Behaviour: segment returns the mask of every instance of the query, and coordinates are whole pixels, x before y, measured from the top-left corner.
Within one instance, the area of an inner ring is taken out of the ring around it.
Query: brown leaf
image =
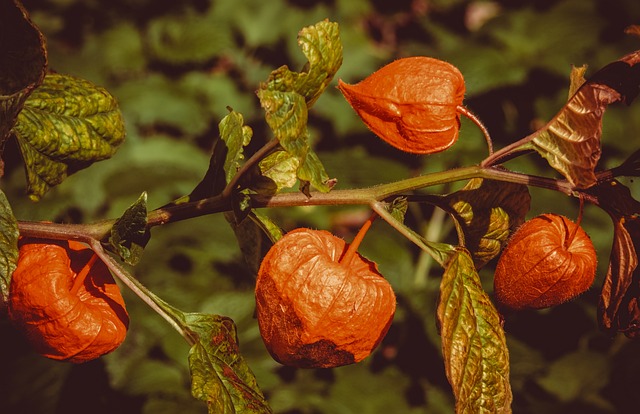
[[[30,20],[27,13],[18,0],[0,2],[0,62],[3,62],[0,66],[0,156],[2,152],[4,142],[7,138],[15,122],[16,117],[29,94],[42,82],[46,71],[47,59],[43,35]],[[3,171],[0,167],[0,177]]]
[[[598,310],[599,321],[602,328],[612,333],[622,332],[629,337],[635,337],[640,335],[640,307],[638,303],[640,296],[640,270],[638,266],[638,251],[640,247],[640,203],[632,197],[628,188],[616,181],[613,181],[593,188],[590,192],[595,198],[595,203],[608,212],[614,223],[614,238],[607,275],[603,284]]]
[[[544,127],[517,143],[520,146],[527,143],[549,162],[552,167],[565,176],[568,181],[577,188],[588,188],[597,182],[594,170],[601,156],[602,118],[608,104],[620,101],[630,104],[640,91],[640,51],[636,51],[602,68],[583,84],[549,123]]]

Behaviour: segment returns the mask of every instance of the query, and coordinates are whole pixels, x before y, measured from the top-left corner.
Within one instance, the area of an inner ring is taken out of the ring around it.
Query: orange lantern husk
[[[356,253],[345,262],[339,262],[348,245],[343,240],[324,230],[297,229],[288,233],[269,250],[260,267],[256,283],[257,316],[261,335],[270,354],[282,364],[307,368],[316,367],[327,368],[359,362],[370,354],[382,340],[390,326],[395,312],[396,300],[393,290],[387,281],[379,274],[376,264]]]
[[[12,276],[9,299],[9,314],[15,325],[24,331],[28,340],[37,352],[48,358],[79,363],[90,361],[114,350],[125,340],[129,319],[121,293],[106,265],[99,260],[93,259],[89,269],[85,269],[94,254],[86,245],[73,241],[63,242],[22,239],[17,267]],[[74,287],[74,280],[81,273],[86,277]]]
[[[381,68],[359,83],[352,85],[339,81],[338,87],[347,100],[371,131],[388,143],[405,152],[420,154],[428,154],[442,151],[453,145],[458,138],[460,126],[459,108],[464,98],[465,88],[464,79],[460,71],[454,66],[444,61],[428,57],[419,56],[399,59]]]
[[[597,266],[597,256],[592,242],[584,230],[567,218],[556,214],[544,214],[527,221],[514,233],[501,255],[496,267],[494,279],[494,292],[499,303],[514,309],[539,309],[564,303],[587,290],[593,283]]]

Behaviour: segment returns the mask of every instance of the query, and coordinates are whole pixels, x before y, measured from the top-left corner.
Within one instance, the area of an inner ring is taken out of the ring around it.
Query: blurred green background
[[[243,114],[255,133],[249,152],[271,138],[254,92],[272,69],[284,64],[299,70],[305,61],[296,43],[297,31],[326,17],[340,24],[345,60],[336,77],[355,83],[395,57],[427,55],[450,61],[461,69],[467,84],[466,105],[484,121],[499,148],[543,125],[566,101],[571,65],[589,64],[590,72],[640,47],[640,38],[623,35],[625,26],[640,23],[640,3],[636,0],[521,0],[507,1],[429,0],[246,0],[226,1],[204,0],[24,0],[33,19],[47,37],[51,69],[82,77],[108,88],[119,100],[127,122],[128,138],[115,157],[74,175],[35,205],[24,196],[24,174],[16,145],[10,140],[5,151],[7,175],[1,183],[19,219],[83,223],[118,215],[144,191],[148,192],[151,209],[190,192],[207,170],[210,147],[228,105]],[[231,231],[222,216],[209,216],[156,228],[135,275],[158,295],[181,309],[228,315],[237,323],[241,348],[275,412],[288,414],[335,413],[452,413],[453,399],[445,375],[435,323],[435,309],[441,269],[384,223],[375,223],[360,252],[376,262],[397,291],[399,304],[393,327],[376,353],[361,364],[330,370],[300,370],[278,366],[264,349],[253,314],[254,275],[244,262]],[[610,338],[598,331],[595,308],[608,259],[613,230],[608,216],[593,207],[585,208],[585,226],[599,252],[599,272],[593,288],[577,300],[548,310],[504,315],[510,353],[514,413],[635,413],[640,404],[640,345],[623,337]],[[0,320],[0,413],[205,413],[205,405],[190,397],[186,342],[137,298],[125,291],[132,324],[126,341],[115,353],[78,367],[35,356],[5,320]],[[311,136],[330,176],[338,178],[338,188],[360,187],[478,162],[487,154],[482,137],[465,119],[459,141],[446,153],[422,157],[401,153],[373,137],[343,100],[333,83],[310,113]],[[368,214],[367,209],[308,207],[268,211],[284,230],[302,226],[327,229],[349,240]],[[640,110],[637,103],[609,107],[604,122],[602,168],[615,166],[640,145]],[[429,206],[410,205],[407,223],[433,240],[454,241],[450,220]],[[549,211],[577,217],[577,202],[552,191],[532,189],[532,216]],[[550,171],[538,156],[531,155],[506,165],[514,170],[545,175]],[[493,262],[480,272],[486,289],[491,292]],[[433,188],[446,193],[457,186]],[[636,196],[639,189],[627,180]]]

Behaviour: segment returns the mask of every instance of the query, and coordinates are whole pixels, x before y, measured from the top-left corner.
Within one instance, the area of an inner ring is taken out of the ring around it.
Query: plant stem
[[[493,144],[489,132],[486,127],[478,117],[466,107],[459,104],[456,109],[459,112],[464,115],[476,125],[480,129],[484,136],[487,144],[488,148],[489,155],[493,154]]]
[[[228,199],[232,194],[243,175],[251,168],[260,161],[268,154],[279,145],[279,139],[271,139],[248,159],[236,173],[224,189],[221,194],[223,198]]]
[[[90,239],[102,239],[110,230],[115,220],[108,220],[106,221],[101,221],[90,224],[70,224],[42,222],[18,221],[18,228],[21,235],[25,236],[45,239],[62,240],[75,240],[87,242]]]
[[[475,178],[481,178],[509,182],[555,190],[573,196],[579,194],[567,181],[518,173],[498,167],[484,167],[476,165],[408,178],[394,182],[361,189],[333,190],[329,193],[311,192],[311,198],[300,192],[283,193],[272,196],[257,194],[250,194],[251,206],[255,208],[330,205],[368,205],[375,201],[380,201],[420,189],[436,185]],[[90,224],[67,224],[18,221],[20,235],[32,237],[64,240],[68,239],[83,240],[91,239],[102,240],[108,235],[115,220],[105,220]],[[232,198],[218,195],[206,199],[163,207],[149,212],[147,225],[151,227],[219,212],[230,211],[232,207]]]
[[[440,243],[433,243],[425,240],[418,234],[398,220],[388,211],[385,202],[375,201],[370,204],[370,205],[373,210],[390,225],[400,233],[430,255],[435,260],[443,267],[447,259],[447,255],[448,251],[453,249],[453,246],[447,245]]]
[[[532,149],[527,145],[533,138],[535,136],[532,134],[522,139],[512,143],[491,154],[479,164],[483,167],[490,167],[505,161],[505,160],[513,158],[517,153],[528,151]]]
[[[578,217],[577,218],[575,223],[575,227],[573,229],[571,233],[564,243],[564,246],[567,250],[572,243],[581,225],[582,220],[583,216],[584,204],[584,197],[580,196],[579,199],[580,200]]]
[[[348,266],[358,250],[359,247],[369,229],[376,218],[378,214],[374,212],[363,224],[351,243],[349,244],[347,249],[343,256],[339,259],[339,263],[341,263]]]
[[[116,277],[146,303],[150,307],[166,320],[187,342],[191,346],[197,342],[197,337],[186,325],[183,313],[165,302],[150,291],[128,272],[123,267],[123,266],[104,250],[100,242],[93,238],[89,243],[96,255],[106,264]]]

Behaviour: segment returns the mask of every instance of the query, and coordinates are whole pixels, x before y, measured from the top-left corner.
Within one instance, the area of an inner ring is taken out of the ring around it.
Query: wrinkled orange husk
[[[346,84],[340,80],[338,87],[350,104],[368,127],[383,140],[402,151],[420,154],[428,154],[442,151],[454,144],[458,137],[460,126],[459,114],[457,108],[463,102],[465,90],[464,78],[456,67],[444,61],[427,57],[410,57],[397,60],[383,67],[355,85]]]
[[[345,241],[323,230],[296,229],[288,233],[269,250],[260,267],[256,284],[257,315],[261,334],[267,348],[274,358],[282,364],[303,367],[333,367],[358,362],[368,356],[382,340],[390,326],[395,312],[396,300],[391,286],[379,273],[375,264],[356,254],[349,264],[337,262],[347,247]]]
[[[13,274],[10,291],[9,314],[12,320],[25,331],[27,338],[37,352],[49,358],[79,363],[95,359],[116,349],[125,339],[129,319],[121,293],[108,269],[100,260],[96,261],[76,295],[70,293],[75,276],[94,254],[89,248],[77,242],[27,241],[21,246],[17,268]]]
[[[548,307],[563,303],[586,291],[594,281],[597,264],[597,256],[593,245],[589,237],[582,228],[578,228],[574,238],[569,246],[565,249],[565,243],[576,228],[576,224],[565,217],[554,214],[543,214],[524,223],[513,235],[498,261],[494,278],[494,288],[496,297],[499,302],[513,309],[522,309],[527,308],[536,309]]]

